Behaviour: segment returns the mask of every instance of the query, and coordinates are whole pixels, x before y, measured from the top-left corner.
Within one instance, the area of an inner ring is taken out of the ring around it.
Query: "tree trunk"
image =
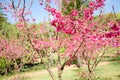
[[[62,67],[61,64],[61,60],[60,53],[58,53],[58,80],[62,80],[62,71],[64,71],[60,68]]]
[[[18,76],[19,70],[19,68],[17,63],[15,59],[14,61],[14,65],[15,73],[16,77],[15,75],[16,79],[17,80],[19,80],[19,74]]]
[[[81,65],[81,61],[80,54],[78,54],[78,59],[77,57],[78,62],[78,66],[80,69]]]
[[[62,80],[62,72],[61,68],[58,68],[58,80]]]
[[[88,73],[89,71],[88,76],[88,80],[92,80],[93,73],[93,69],[92,71],[90,64],[91,66],[90,61],[89,59],[88,62]]]
[[[8,75],[7,77],[8,72],[6,67],[5,76],[5,80],[8,80]]]
[[[52,79],[52,80],[56,80],[52,72],[49,68],[46,67],[47,70],[49,74]]]
[[[93,76],[93,72],[91,71],[89,71],[88,80],[92,80]]]

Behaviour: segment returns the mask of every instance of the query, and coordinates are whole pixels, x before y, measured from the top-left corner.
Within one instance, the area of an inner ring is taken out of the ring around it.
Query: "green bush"
[[[110,61],[120,61],[120,56],[117,56],[112,58],[111,57]]]
[[[21,68],[21,72],[34,71],[38,70],[42,70],[46,68],[45,67],[43,64],[37,63],[26,63],[25,65],[24,63],[22,70]]]
[[[0,75],[4,75],[5,73],[10,71],[11,70],[10,67],[12,63],[4,57],[0,57]]]

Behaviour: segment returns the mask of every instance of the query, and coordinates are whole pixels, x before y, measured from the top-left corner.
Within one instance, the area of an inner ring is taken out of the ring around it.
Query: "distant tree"
[[[1,30],[1,26],[2,26],[4,22],[7,22],[7,20],[5,16],[6,16],[3,12],[2,10],[4,9],[1,7],[0,8],[0,28]]]
[[[64,14],[68,14],[74,9],[81,10],[79,9],[83,6],[87,6],[89,1],[91,0],[63,0],[62,5],[63,3],[62,7],[62,11]]]

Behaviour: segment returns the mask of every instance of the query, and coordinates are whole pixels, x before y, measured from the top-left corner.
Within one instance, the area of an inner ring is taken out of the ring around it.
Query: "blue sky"
[[[116,13],[120,12],[120,0],[106,0],[105,5],[103,8],[103,13],[108,13],[113,12],[113,10],[112,6],[114,6],[114,9]],[[94,14],[97,15],[99,14],[99,11],[95,11]]]
[[[39,4],[38,0],[34,0],[36,1],[33,5],[31,9],[32,13],[32,16],[36,19],[36,23],[43,22],[43,21],[48,19],[48,12],[44,10],[44,7],[39,5]],[[105,5],[103,9],[103,13],[108,13],[112,11],[112,6],[114,6],[116,14],[118,12],[120,12],[120,0],[106,0]],[[8,20],[10,23],[14,23],[14,20],[12,19],[10,14],[8,14]],[[99,11],[95,11],[94,14],[94,15],[98,15],[99,13]]]

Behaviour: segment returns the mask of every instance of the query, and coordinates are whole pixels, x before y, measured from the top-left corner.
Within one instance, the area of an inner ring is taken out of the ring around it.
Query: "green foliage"
[[[120,13],[117,13],[116,15],[118,20],[119,18],[120,20]]]
[[[20,36],[20,35],[15,25],[13,25],[7,22],[6,14],[3,13],[3,9],[1,7],[0,9],[0,36],[2,36],[8,39],[17,38]]]
[[[3,24],[4,23],[5,23],[7,19],[4,17],[5,15],[1,13],[0,14],[0,28]]]
[[[118,57],[114,57],[109,60],[111,61],[120,61],[120,55],[116,56]]]
[[[3,24],[3,23],[7,22],[6,14],[3,14],[3,8],[0,7],[0,29],[1,27]]]
[[[66,5],[66,0],[63,0],[63,4],[62,11],[64,14],[70,14],[70,13],[74,8],[78,10],[79,11],[81,7],[81,6],[85,6],[83,7],[88,6],[88,4],[89,0],[77,0],[73,1],[75,0],[67,1],[68,3]],[[76,1],[76,2],[75,3],[75,1]]]
[[[0,57],[0,75],[6,74],[6,71],[8,71],[9,67],[11,64],[11,62],[4,57]]]
[[[7,66],[7,62],[5,58],[4,57],[0,57],[0,69],[6,68]]]
[[[64,53],[65,49],[65,47],[61,47],[60,49],[60,53]]]
[[[22,68],[21,72],[25,72],[32,71],[41,70],[45,69],[45,66],[43,64],[37,63],[26,63],[25,65],[24,63],[23,70]]]
[[[15,39],[20,37],[20,33],[17,28],[17,27],[13,25],[6,22],[4,23],[3,24],[0,28],[0,35],[4,37],[4,38],[11,39]]]

